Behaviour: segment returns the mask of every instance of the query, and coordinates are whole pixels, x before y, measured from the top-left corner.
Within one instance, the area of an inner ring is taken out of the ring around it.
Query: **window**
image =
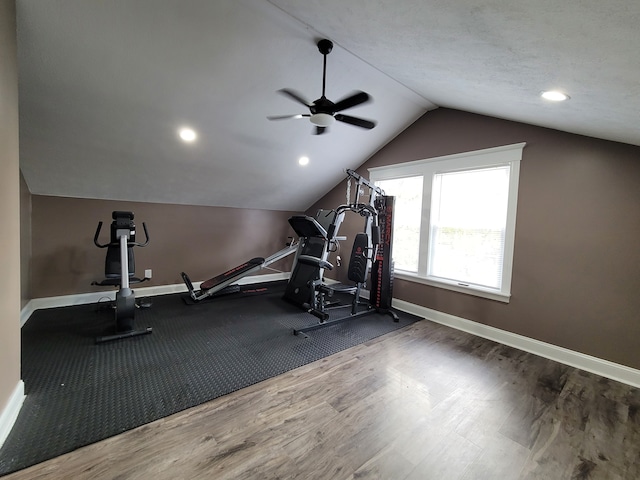
[[[395,196],[393,255],[396,277],[462,292],[508,302],[510,295],[519,165],[525,143],[369,169],[371,180],[388,194]]]
[[[420,236],[422,201],[422,188],[423,180],[422,176],[410,177],[386,180],[376,183],[386,192],[402,192],[404,195],[397,195],[395,200],[393,220],[394,233],[393,238],[393,253],[394,265],[396,269],[418,273],[418,258],[420,243]]]

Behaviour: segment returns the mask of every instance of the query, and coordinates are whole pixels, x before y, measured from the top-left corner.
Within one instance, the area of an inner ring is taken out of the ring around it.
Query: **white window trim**
[[[508,303],[511,296],[511,287],[515,234],[520,165],[523,150],[526,142],[515,144],[419,160],[393,165],[369,168],[370,182],[420,175],[424,175],[423,196],[422,225],[430,225],[430,205],[432,193],[432,174],[459,170],[467,170],[509,164],[511,168],[509,190],[507,220],[505,235],[503,282],[502,290],[493,289],[475,285],[469,286],[456,282],[426,276],[427,255],[421,252],[418,273],[396,270],[395,277],[414,282]],[[421,228],[421,250],[428,247],[424,237],[429,235],[428,228]]]

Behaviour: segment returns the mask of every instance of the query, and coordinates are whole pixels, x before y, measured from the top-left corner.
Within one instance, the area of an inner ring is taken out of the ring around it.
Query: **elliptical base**
[[[95,339],[95,344],[100,344],[116,340],[138,336],[152,333],[152,327],[148,327],[143,330],[132,330],[125,332],[117,333],[110,335],[100,336]]]

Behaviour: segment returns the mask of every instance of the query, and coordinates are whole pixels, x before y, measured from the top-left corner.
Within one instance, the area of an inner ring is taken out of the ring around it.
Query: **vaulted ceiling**
[[[453,108],[640,146],[640,28],[640,3],[636,0],[541,0],[534,2],[523,0],[392,0],[128,0],[17,0],[21,170],[32,193],[86,198],[303,211],[344,177],[344,168],[356,168],[426,112],[437,107]],[[270,115],[309,113],[307,108],[277,91],[289,87],[310,102],[321,96],[323,59],[315,43],[325,37],[335,44],[327,59],[326,96],[335,102],[361,89],[374,99],[342,113],[376,121],[371,131],[336,121],[323,135],[316,135],[308,118],[268,121]],[[540,99],[541,90],[558,89],[571,95],[569,101],[555,103]],[[185,125],[197,131],[195,142],[181,142],[176,131]],[[300,156],[309,156],[310,163],[302,168],[297,162]]]

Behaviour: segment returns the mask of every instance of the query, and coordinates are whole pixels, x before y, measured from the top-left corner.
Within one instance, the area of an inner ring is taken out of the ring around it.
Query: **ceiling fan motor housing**
[[[309,107],[312,114],[321,113],[334,114],[333,108],[335,104],[330,100],[325,97],[321,97],[313,102],[313,104]]]
[[[317,44],[319,51],[324,55],[325,55],[329,54],[332,50],[333,46],[333,42],[327,39],[321,39]]]

